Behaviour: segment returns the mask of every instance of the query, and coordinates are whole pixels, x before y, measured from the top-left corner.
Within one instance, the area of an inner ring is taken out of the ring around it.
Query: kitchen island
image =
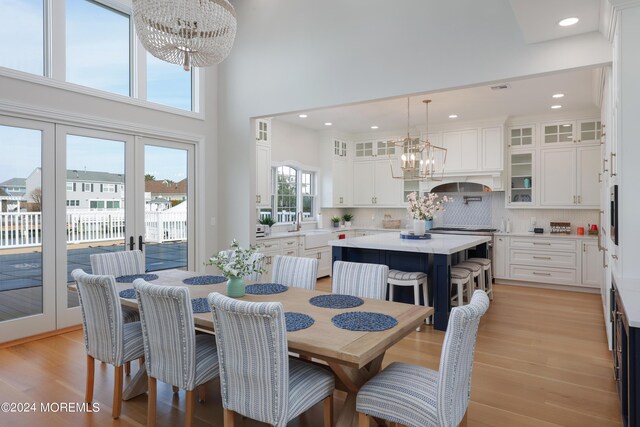
[[[428,274],[433,296],[434,316],[434,327],[439,330],[446,330],[450,311],[450,268],[453,260],[466,258],[466,250],[475,248],[474,256],[487,257],[487,243],[491,240],[490,236],[461,235],[451,234],[432,234],[429,240],[418,240],[400,239],[400,233],[387,233],[346,239],[328,241],[332,248],[332,262],[339,261],[384,264],[393,269],[409,272],[423,272]]]

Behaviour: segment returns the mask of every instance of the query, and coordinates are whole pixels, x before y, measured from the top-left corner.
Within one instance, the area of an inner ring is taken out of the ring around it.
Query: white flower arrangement
[[[446,196],[439,197],[436,193],[430,193],[420,198],[416,192],[411,192],[407,197],[408,205],[407,210],[413,219],[418,220],[432,220],[437,212],[444,211],[444,204],[454,200]]]
[[[243,278],[254,273],[263,273],[264,270],[261,266],[261,261],[256,257],[252,257],[259,247],[257,245],[253,245],[246,249],[241,247],[238,242],[234,239],[231,244],[231,250],[225,251],[221,251],[215,256],[209,259],[208,265],[213,265],[219,268],[224,276],[231,278]]]

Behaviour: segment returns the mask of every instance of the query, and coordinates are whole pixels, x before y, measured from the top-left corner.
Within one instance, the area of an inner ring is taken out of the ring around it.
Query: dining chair
[[[219,375],[219,365],[215,338],[208,334],[196,334],[193,319],[193,312],[189,290],[183,287],[153,285],[141,279],[136,279],[133,283],[137,296],[141,317],[143,342],[148,379],[148,405],[147,426],[154,426],[156,421],[157,379],[186,391],[185,427],[193,425],[194,405],[194,390],[198,388],[200,401],[204,401],[204,390],[203,385]]]
[[[87,372],[85,396],[85,401],[90,404],[93,400],[95,359],[114,365],[115,369],[112,414],[113,419],[119,418],[122,404],[123,372],[123,364],[134,359],[140,359],[140,366],[144,363],[143,341],[141,323],[137,322],[124,323],[122,314],[122,310],[117,291],[114,277],[110,275],[89,275],[81,269],[74,269],[71,276],[76,280],[80,305],[85,345],[87,353]]]
[[[272,282],[287,286],[314,290],[316,285],[317,280],[318,260],[313,258],[309,258],[288,256],[279,255],[275,256],[272,274]]]
[[[98,254],[90,254],[90,261],[93,275],[112,275],[116,278],[122,276],[141,274],[145,273],[145,260],[143,252],[139,250],[132,250],[128,251],[120,251]],[[123,306],[122,311],[123,319],[125,323],[140,321],[140,317],[137,309],[131,307]],[[124,367],[126,376],[130,375],[130,363],[126,362]]]
[[[332,292],[338,294],[345,294],[365,298],[370,298],[384,300],[386,296],[387,279],[389,270],[388,266],[380,264],[373,264],[336,261],[333,266]]]
[[[324,405],[324,427],[332,426],[335,381],[332,372],[317,365],[288,357],[285,317],[282,304],[277,302],[258,303],[237,300],[212,292],[208,298],[212,311],[220,364],[220,377],[225,427],[233,427],[235,413],[278,427],[285,427],[287,423],[321,401]]]
[[[470,396],[473,359],[479,322],[491,303],[485,291],[476,290],[469,304],[452,308],[441,352],[439,371],[435,371],[425,367],[404,363],[394,362],[365,384],[359,391],[356,404],[359,415],[359,427],[369,427],[369,417],[374,417],[411,427],[436,427],[466,425],[466,413]]]

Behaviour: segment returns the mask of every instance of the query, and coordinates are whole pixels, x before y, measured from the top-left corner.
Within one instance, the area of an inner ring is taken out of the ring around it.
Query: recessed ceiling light
[[[570,17],[560,20],[558,23],[559,26],[565,27],[574,25],[579,22],[579,18],[575,17]]]
[[[297,117],[302,118],[306,118],[309,116],[306,114],[299,114],[299,116]]]
[[[562,108],[562,105],[553,105],[552,104],[551,109],[558,109]]]
[[[552,95],[552,98],[563,98],[565,95],[562,93],[557,93]]]
[[[370,129],[375,129],[373,130],[380,128],[376,125],[374,125],[370,127],[372,128]]]
[[[332,123],[330,122],[325,122],[324,125],[327,126],[332,126]]]
[[[458,118],[458,115],[456,114],[452,114],[448,116],[451,120],[452,119]]]

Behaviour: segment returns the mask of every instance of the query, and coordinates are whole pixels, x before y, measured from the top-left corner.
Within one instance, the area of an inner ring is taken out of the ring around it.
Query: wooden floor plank
[[[506,426],[541,427],[570,426],[621,426],[612,372],[611,353],[607,350],[600,295],[501,285],[494,285],[495,298],[479,329],[473,373],[471,400],[469,408],[468,425],[472,427]],[[25,400],[39,402],[81,401],[84,392],[85,364],[84,344],[81,330],[0,350],[0,399],[7,401]],[[116,421],[110,419],[114,367],[96,362],[95,383],[95,399],[100,405],[100,414],[49,414],[11,415],[0,417],[0,426],[50,426],[61,425],[88,426],[136,426],[145,424],[147,401],[146,394],[124,403],[121,419]],[[382,366],[399,361],[437,369],[444,333],[427,326],[419,332],[412,332],[388,351]],[[184,390],[175,395],[169,385],[158,383],[158,426],[182,425],[184,421],[185,401]],[[222,426],[222,412],[219,381],[215,380],[206,385],[207,400],[205,404],[196,404],[194,424],[198,426]],[[318,427],[322,425],[322,404],[292,422],[289,427]],[[260,423],[238,417],[237,424],[246,427],[264,426]],[[330,279],[321,279],[317,286],[323,290],[330,290]],[[342,405],[343,393],[336,393],[336,409]]]

